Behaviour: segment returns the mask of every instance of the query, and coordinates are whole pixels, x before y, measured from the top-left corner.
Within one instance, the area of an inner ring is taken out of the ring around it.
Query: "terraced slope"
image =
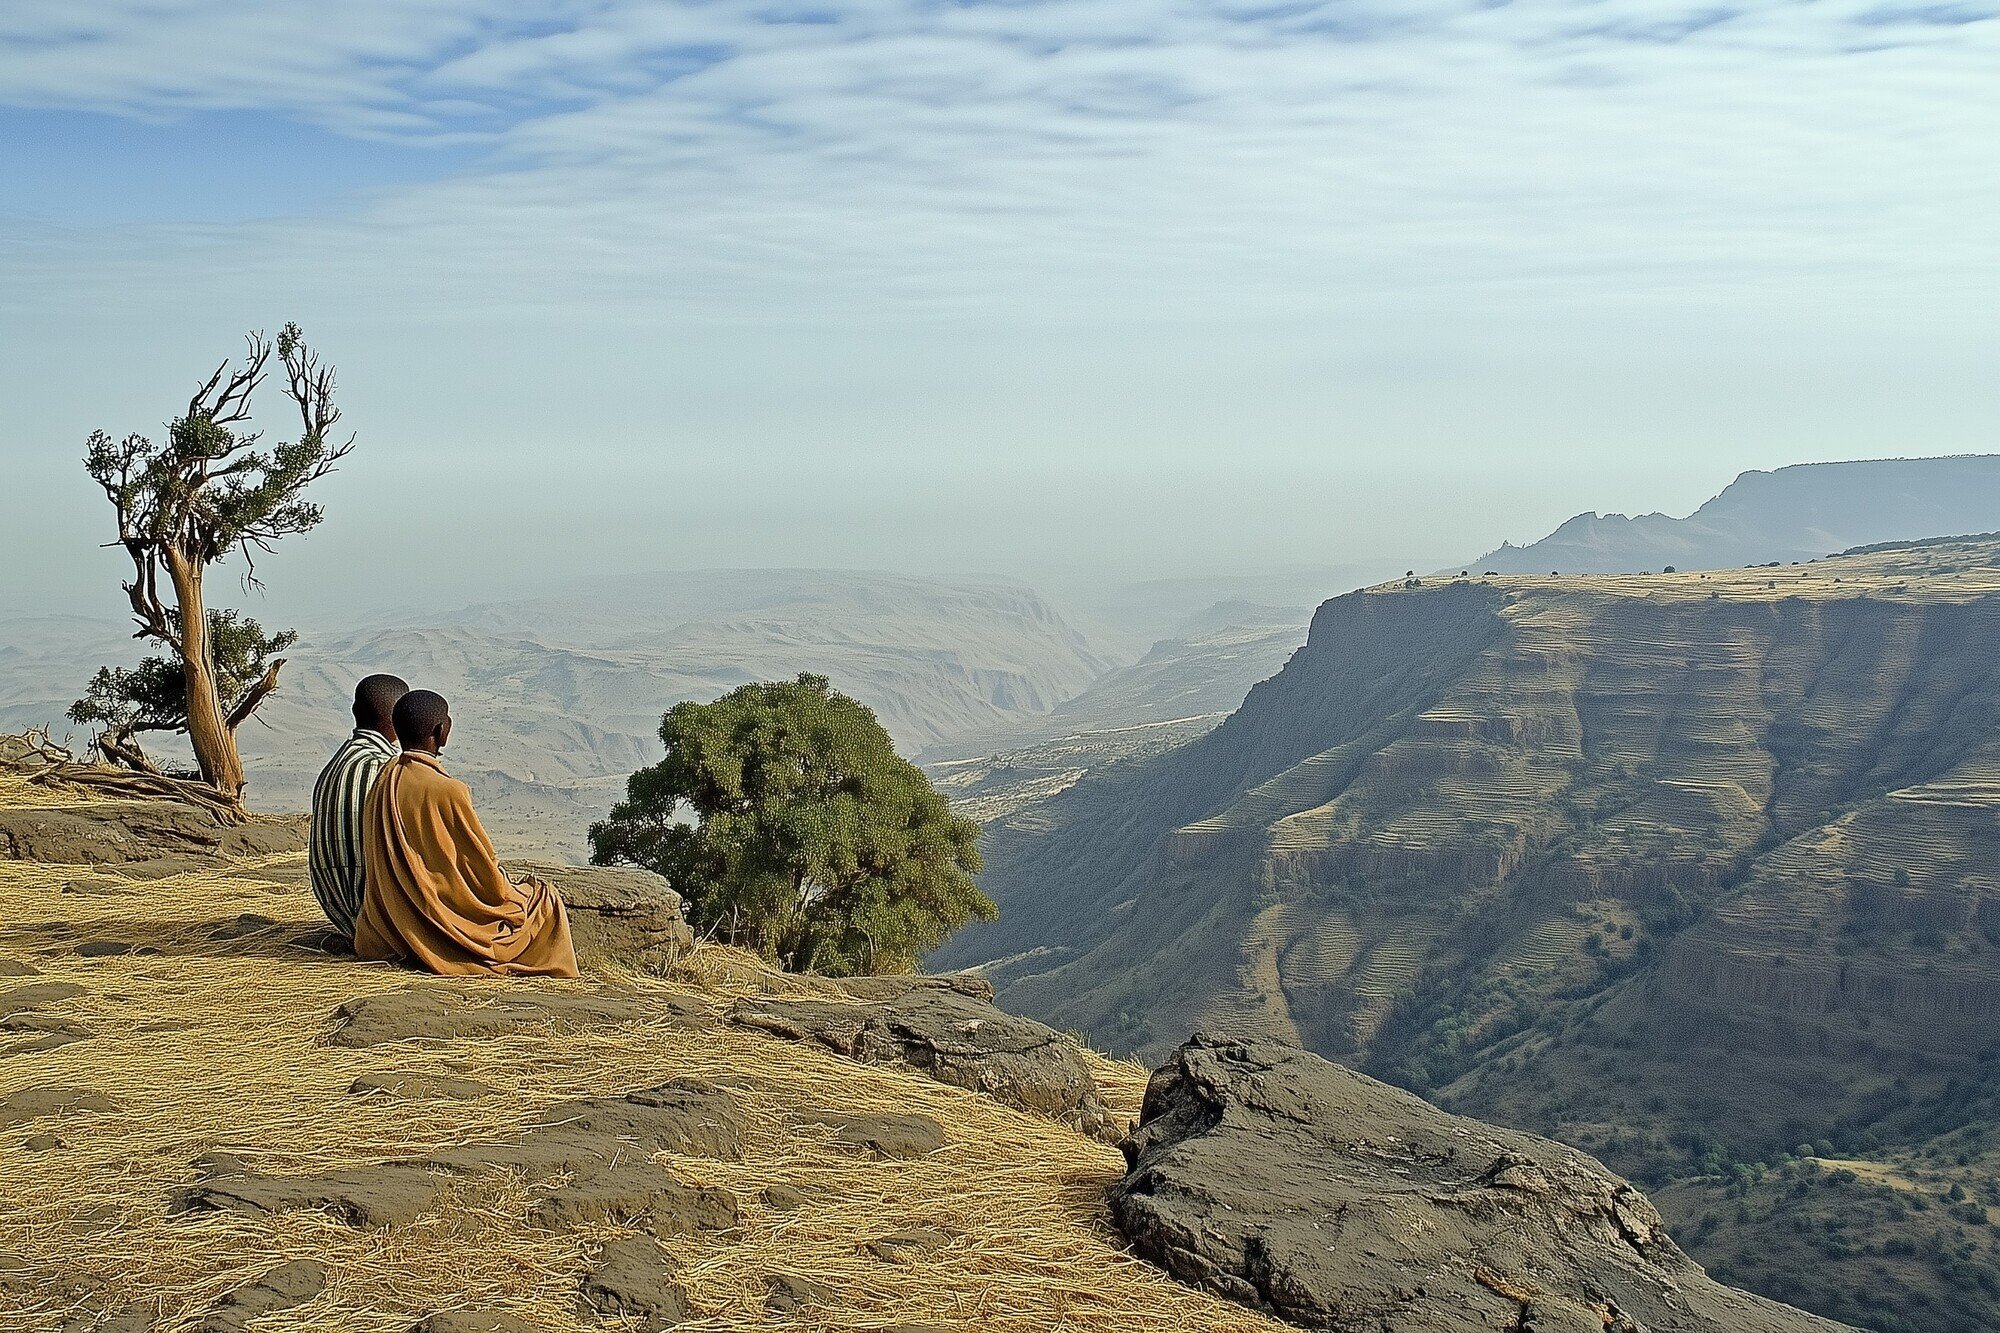
[[[985,885],[1003,907],[1000,921],[960,938],[938,962],[985,964],[1008,1005],[1117,1049],[1156,1056],[1205,1018],[1222,1015],[1426,1091],[1457,1109],[1580,1142],[1655,1186],[1725,1162],[1772,1163],[1803,1140],[1884,1153],[1950,1130],[1948,1111],[1893,1129],[1895,1114],[1979,1082],[2000,1003],[2000,708],[2000,544],[1963,542],[1711,575],[1482,578],[1364,590],[1322,606],[1306,649],[1214,733],[1157,759],[1083,780],[993,836]],[[1890,1327],[1915,1279],[1871,1290],[1830,1269],[1820,1311]],[[1982,1327],[1983,1307],[1947,1303],[1920,1328]]]

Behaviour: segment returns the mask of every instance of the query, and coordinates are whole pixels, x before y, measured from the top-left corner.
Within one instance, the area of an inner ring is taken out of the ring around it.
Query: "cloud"
[[[462,260],[485,247],[503,264],[540,236],[558,267],[601,259],[668,274],[784,254],[820,256],[812,274],[760,273],[764,282],[813,284],[852,262],[861,288],[930,249],[1005,255],[1059,272],[1256,259],[1291,286],[1300,267],[1374,271],[1386,248],[1406,252],[1390,283],[1422,271],[1533,275],[1564,249],[1589,262],[1621,250],[1657,265],[1722,223],[1739,253],[1715,255],[1724,281],[1771,261],[1765,242],[1814,208],[1827,228],[1875,227],[1868,196],[1897,196],[1906,221],[1987,150],[2000,119],[1990,60],[2000,52],[2000,26],[1972,7],[1770,2],[1731,7],[1677,0],[1300,0],[1284,3],[1064,0],[995,4],[844,0],[808,8],[759,0],[664,4],[584,0],[529,6],[495,0],[361,0],[336,6],[279,3],[246,9],[217,0],[84,0],[0,15],[0,101],[150,117],[250,109],[379,139],[466,137],[491,148],[485,169],[390,195],[352,222],[372,249],[416,251],[394,237],[449,230]],[[941,289],[965,279],[939,253]]]

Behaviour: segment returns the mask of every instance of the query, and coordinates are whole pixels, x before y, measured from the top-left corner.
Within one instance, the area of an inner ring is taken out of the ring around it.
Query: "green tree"
[[[91,434],[83,465],[115,510],[117,537],[133,564],[125,591],[137,625],[135,636],[167,647],[184,678],[177,709],[204,781],[227,805],[238,805],[246,782],[234,732],[276,685],[282,659],[271,660],[260,677],[230,703],[221,676],[227,647],[210,640],[215,620],[204,604],[206,570],[233,554],[243,555],[254,584],[254,558],[287,536],[305,532],[320,523],[321,508],[303,498],[308,488],[332,470],[353,446],[331,436],[341,412],[334,406],[335,373],[305,342],[297,325],[287,324],[274,343],[252,333],[242,366],[225,361],[196,388],[184,413],[170,421],[164,441],[132,433],[117,441],[102,431]],[[286,397],[299,416],[300,434],[296,440],[263,446],[261,432],[247,428],[253,399],[276,355]],[[88,713],[163,704],[150,673],[145,681],[106,679],[102,697],[78,701]],[[253,620],[227,621],[273,646],[286,635],[265,639]]]
[[[693,924],[792,970],[844,975],[913,970],[922,956],[971,919],[992,919],[997,910],[972,879],[981,868],[977,824],[954,813],[920,770],[896,754],[890,738],[868,707],[834,691],[825,677],[801,674],[795,681],[748,684],[708,704],[682,703],[666,714],[660,730],[667,756],[629,779],[627,799],[589,832],[596,864],[632,863],[664,875],[687,900]]]
[[[67,710],[70,721],[101,728],[95,745],[108,761],[143,772],[159,774],[158,768],[145,753],[139,737],[148,732],[186,733],[188,726],[186,675],[181,663],[157,656],[144,659],[136,668],[101,668],[89,683],[85,695]],[[274,657],[297,642],[294,630],[267,634],[258,622],[233,610],[208,611],[208,643],[213,656],[218,695],[232,728],[250,715],[266,693],[284,659]]]

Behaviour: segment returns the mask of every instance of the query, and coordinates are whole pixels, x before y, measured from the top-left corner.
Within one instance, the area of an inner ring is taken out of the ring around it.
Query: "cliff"
[[[942,951],[939,965],[981,967],[1009,1006],[1151,1060],[1203,1023],[1293,1043],[1438,1096],[1450,1107],[1580,1143],[1661,1185],[1726,1163],[1773,1166],[1805,1140],[1894,1155],[1956,1129],[1948,1113],[1891,1131],[1884,1117],[1985,1078],[2000,984],[2000,902],[1992,866],[2000,792],[2000,682],[1990,648],[2000,627],[2000,544],[1982,540],[1891,550],[1792,567],[1656,576],[1458,579],[1368,589],[1322,606],[1305,649],[1213,733],[1156,759],[1086,779],[993,834],[985,884],[1003,912]],[[1830,1277],[1815,1297],[1825,1313],[1858,1318],[1903,1308],[1896,1283],[1934,1285],[1959,1259],[1888,1262],[1887,1287]],[[1971,1329],[1989,1307],[1975,1284],[1957,1309]],[[1990,1255],[1982,1229],[1964,1240]]]

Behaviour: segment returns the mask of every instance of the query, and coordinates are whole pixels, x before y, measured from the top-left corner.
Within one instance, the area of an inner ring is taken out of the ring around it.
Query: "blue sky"
[[[2000,0],[1908,4],[1882,0],[1337,0],[1333,2],[848,0],[272,2],[73,0],[0,10],[0,462],[41,500],[0,534],[0,607],[116,597],[76,458],[89,429],[154,429],[244,330],[298,319],[340,365],[361,451],[328,489],[328,526],[273,568],[301,599],[364,600],[385,576],[448,594],[605,567],[822,563],[1028,574],[1077,569],[1121,576],[1391,556],[1444,560],[1541,533],[1575,509],[1690,508],[1741,468],[1813,459],[1995,448],[2000,340]]]

